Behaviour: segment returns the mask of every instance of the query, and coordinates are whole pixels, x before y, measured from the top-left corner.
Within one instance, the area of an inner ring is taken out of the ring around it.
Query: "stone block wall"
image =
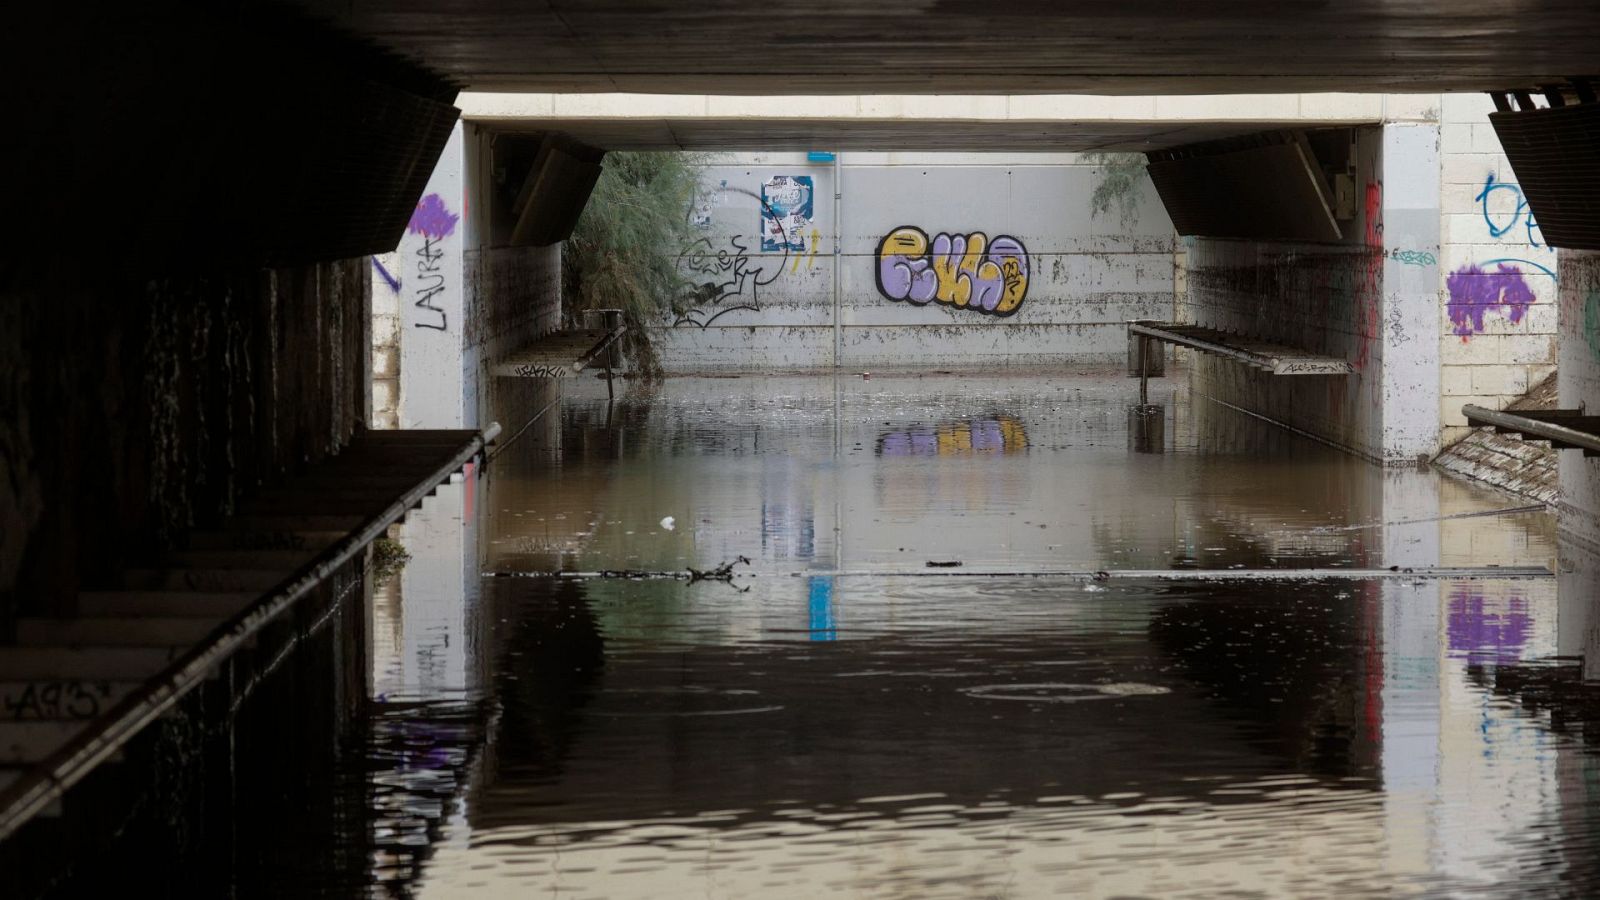
[[[1440,151],[1441,252],[1439,258],[1441,309],[1440,370],[1444,443],[1452,443],[1468,431],[1460,408],[1467,403],[1502,409],[1554,371],[1557,328],[1557,252],[1545,243],[1487,116],[1494,104],[1485,94],[1443,94]]]

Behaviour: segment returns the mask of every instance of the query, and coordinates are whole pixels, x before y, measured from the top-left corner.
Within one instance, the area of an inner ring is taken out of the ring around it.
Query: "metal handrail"
[[[1600,434],[1574,429],[1550,420],[1522,416],[1512,412],[1493,410],[1472,404],[1462,406],[1463,415],[1467,418],[1470,424],[1474,422],[1521,433],[1525,435],[1593,453],[1600,454]]]
[[[1221,356],[1246,365],[1271,372],[1275,375],[1331,375],[1350,374],[1354,371],[1348,362],[1331,357],[1314,354],[1291,347],[1274,345],[1258,350],[1234,346],[1204,337],[1164,328],[1160,325],[1176,323],[1155,323],[1137,320],[1128,322],[1130,332],[1139,336],[1187,347],[1206,353]],[[1281,350],[1285,353],[1264,352],[1265,350]],[[1184,326],[1199,329],[1203,326]]]
[[[160,673],[139,686],[38,765],[0,792],[0,841],[5,840],[94,769],[206,679],[211,672],[378,537],[437,486],[479,454],[502,431],[499,423],[492,423],[468,441],[453,457],[358,529],[323,550],[247,608],[221,624]]]

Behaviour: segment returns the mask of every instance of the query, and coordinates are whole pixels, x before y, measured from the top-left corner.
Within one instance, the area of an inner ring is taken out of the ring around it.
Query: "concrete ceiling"
[[[1139,94],[1323,91],[1476,91],[1549,82],[1599,69],[1600,2],[1593,0],[987,0],[818,0],[793,4],[733,0],[291,0],[313,14],[429,66],[469,89],[492,90],[748,94],[1065,92]]]
[[[1184,124],[1149,122],[1120,123],[925,121],[908,120],[888,121],[792,119],[661,119],[607,120],[550,118],[486,123],[491,130],[502,133],[560,132],[590,145],[608,150],[768,151],[824,149],[846,151],[988,151],[1029,152],[1147,151],[1277,129],[1317,127],[1306,121]]]

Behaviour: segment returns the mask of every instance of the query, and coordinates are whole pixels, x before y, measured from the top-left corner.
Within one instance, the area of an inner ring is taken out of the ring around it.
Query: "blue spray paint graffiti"
[[[1491,236],[1500,239],[1520,223],[1525,227],[1527,242],[1536,249],[1543,246],[1536,234],[1540,229],[1518,184],[1497,182],[1494,174],[1490,173],[1486,178],[1483,189],[1475,199],[1480,205],[1481,213]],[[1514,204],[1509,217],[1504,218],[1490,210],[1491,201],[1497,193],[1506,193]]]

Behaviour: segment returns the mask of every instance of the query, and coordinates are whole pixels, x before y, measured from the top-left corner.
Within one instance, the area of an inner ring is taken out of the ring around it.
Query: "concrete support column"
[[[1600,252],[1560,250],[1558,268],[1558,404],[1564,408],[1583,408],[1588,415],[1600,414]],[[1596,549],[1600,549],[1600,458],[1587,458],[1575,450],[1560,453],[1561,530]]]
[[[1440,221],[1439,127],[1433,124],[1386,124],[1382,130],[1382,245],[1381,370],[1382,452],[1386,464],[1431,457],[1439,451],[1440,391],[1440,315],[1438,268],[1414,264],[1414,259],[1439,257]]]
[[[390,292],[398,309],[396,345],[392,354],[377,346],[377,358],[389,358],[397,363],[399,395],[393,402],[400,428],[475,428],[477,416],[475,397],[476,366],[467,365],[465,226],[466,193],[463,126],[457,122],[396,251],[374,257],[374,292],[381,301],[384,291]],[[381,419],[386,411],[379,396],[374,414]]]

